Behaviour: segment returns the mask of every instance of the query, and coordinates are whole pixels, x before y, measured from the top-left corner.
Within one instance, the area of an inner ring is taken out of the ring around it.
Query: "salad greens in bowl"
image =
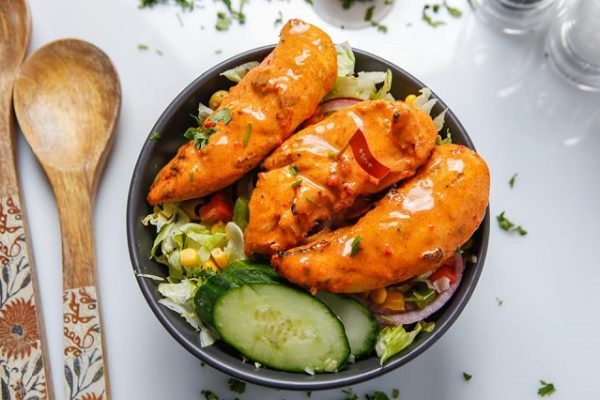
[[[258,171],[254,170],[232,185],[214,195],[180,202],[167,202],[151,207],[145,199],[157,172],[174,156],[180,146],[191,139],[201,148],[208,139],[205,127],[223,92],[237,83],[273,50],[274,46],[266,46],[235,56],[204,73],[183,90],[161,115],[143,147],[133,174],[128,200],[127,223],[129,250],[136,279],[151,309],[173,337],[195,356],[213,367],[242,380],[276,388],[311,390],[346,386],[384,374],[410,361],[429,347],[451,326],[466,305],[477,283],[484,263],[489,233],[489,212],[469,241],[437,270],[388,287],[360,294],[342,295],[320,291],[308,291],[287,281],[272,268],[269,259],[246,255],[244,248],[244,235],[248,222],[248,203],[254,189]],[[422,83],[400,68],[372,54],[341,44],[336,46],[338,59],[338,77],[333,89],[325,96],[318,110],[326,115],[363,99],[404,99],[431,116],[437,130],[439,143],[458,143],[473,149],[473,144],[455,115]],[[352,243],[351,253],[361,248],[359,239]],[[379,201],[381,194],[369,198],[372,203]]]

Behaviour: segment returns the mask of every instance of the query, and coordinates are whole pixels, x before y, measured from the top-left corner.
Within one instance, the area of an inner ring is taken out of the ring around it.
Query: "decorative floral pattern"
[[[9,197],[0,199],[0,375],[0,396],[1,400],[47,399],[46,378],[33,288],[30,263],[20,207],[17,200]]]
[[[103,354],[97,298],[95,287],[91,286],[82,288],[64,290],[63,296],[64,352],[64,367],[66,399],[73,400],[101,400],[105,395],[105,382],[102,353]]]

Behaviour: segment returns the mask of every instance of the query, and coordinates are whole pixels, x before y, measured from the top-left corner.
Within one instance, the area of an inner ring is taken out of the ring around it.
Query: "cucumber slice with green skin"
[[[344,366],[350,354],[350,347],[341,321],[329,308],[316,298],[304,292],[284,285],[283,284],[250,284],[231,289],[217,299],[213,309],[213,318],[215,326],[222,339],[246,357],[267,367],[290,372],[306,372],[310,373],[335,372]]]
[[[325,292],[318,292],[317,297],[329,307],[340,319],[344,326],[345,330],[350,346],[352,355],[356,358],[366,355],[374,350],[374,348],[380,328],[375,319],[366,307],[356,300],[348,297]]]
[[[215,275],[208,279],[206,283],[199,287],[195,293],[194,300],[197,314],[205,326],[209,328],[214,333],[218,334],[214,325],[212,312],[214,305],[218,298],[229,290],[246,284],[255,283],[271,283],[280,282],[281,279],[270,265],[262,263],[246,260],[241,260],[230,263],[220,274]]]

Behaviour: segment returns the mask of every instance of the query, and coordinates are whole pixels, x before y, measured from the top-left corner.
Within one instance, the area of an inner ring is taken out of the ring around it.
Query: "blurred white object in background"
[[[476,15],[482,20],[494,28],[508,34],[523,34],[542,29],[548,25],[557,15],[561,1],[557,0],[472,0],[471,3],[475,10]]]
[[[356,29],[369,27],[378,24],[391,10],[395,0],[313,0],[313,5],[316,12],[322,19],[335,26],[342,28]],[[345,9],[344,4],[347,5]]]
[[[547,39],[547,52],[550,63],[556,71],[582,90],[596,91],[600,90],[600,0],[578,0],[571,4],[565,15],[556,22],[550,30]]]

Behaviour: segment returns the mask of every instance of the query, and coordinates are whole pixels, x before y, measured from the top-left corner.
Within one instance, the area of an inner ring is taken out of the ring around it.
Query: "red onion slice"
[[[455,263],[456,281],[450,285],[449,289],[439,294],[433,302],[424,308],[406,312],[396,313],[390,313],[372,312],[379,324],[384,325],[393,326],[398,325],[411,324],[425,319],[443,307],[448,300],[452,297],[459,285],[463,276],[464,266],[463,258],[460,254],[456,254],[454,259]]]
[[[333,112],[352,105],[363,100],[354,98],[335,98],[337,99],[332,99],[324,102],[319,105],[319,112],[326,114]]]

